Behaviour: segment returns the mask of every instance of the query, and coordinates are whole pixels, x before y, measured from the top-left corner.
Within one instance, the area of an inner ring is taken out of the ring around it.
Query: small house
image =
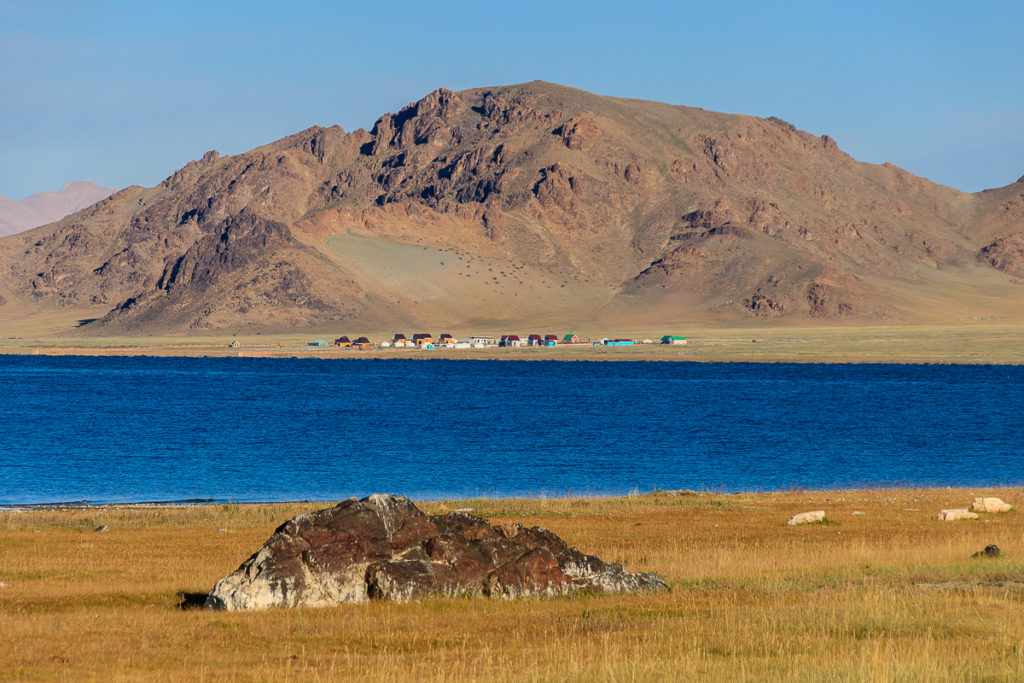
[[[562,343],[567,344],[576,344],[580,342],[580,340],[578,336],[574,334],[567,334],[562,338]]]
[[[682,345],[687,344],[687,340],[685,337],[674,335],[666,335],[661,338],[661,344]]]
[[[548,334],[544,336],[544,346],[555,346],[558,342],[558,336],[554,334]]]
[[[229,344],[229,348],[239,348],[241,345],[240,341],[234,340]]]
[[[427,333],[418,333],[413,335],[412,341],[414,345],[420,347],[429,344],[433,344],[433,338],[431,334]]]
[[[513,334],[509,335],[502,335],[502,336],[499,342],[499,346],[504,347],[520,347],[524,345],[524,343],[518,335]]]
[[[392,343],[397,347],[404,346],[408,340],[404,334],[400,333],[393,334]]]
[[[356,339],[352,344],[353,348],[360,350],[370,350],[374,347],[372,343],[367,337],[363,336]]]
[[[352,343],[348,336],[342,336],[334,340],[334,345],[340,347],[351,347]]]
[[[308,342],[307,345],[309,347],[327,347],[328,343],[322,339],[316,339]]]
[[[527,341],[527,345],[532,346],[538,346],[542,345],[543,339],[540,334],[529,334]]]
[[[438,339],[438,344],[452,344],[456,341],[452,335],[448,333],[442,333]]]
[[[476,344],[489,345],[493,345],[495,342],[495,338],[492,336],[481,335],[477,335],[469,338],[472,343]]]

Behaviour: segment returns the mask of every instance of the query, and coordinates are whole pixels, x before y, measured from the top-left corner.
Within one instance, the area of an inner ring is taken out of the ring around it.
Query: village
[[[587,345],[608,347],[658,344],[687,345],[687,338],[677,335],[663,335],[658,342],[650,338],[638,340],[622,338],[581,339],[578,335],[571,333],[560,336],[556,334],[530,334],[523,336],[516,334],[504,334],[496,338],[490,335],[478,335],[457,339],[451,333],[442,333],[435,338],[431,333],[416,333],[409,337],[402,333],[395,333],[391,339],[375,342],[363,336],[353,339],[343,334],[330,343],[323,339],[314,339],[306,343],[308,348],[318,348],[331,346],[359,350],[401,349],[405,348],[426,350],[445,349],[515,348],[526,347],[553,347],[559,345]],[[237,341],[232,341],[231,348],[238,348],[241,344]]]

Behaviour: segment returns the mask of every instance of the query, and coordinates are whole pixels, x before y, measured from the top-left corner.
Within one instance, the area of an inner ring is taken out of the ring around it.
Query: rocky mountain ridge
[[[211,151],[153,188],[132,187],[55,224],[0,241],[0,297],[24,311],[107,306],[109,312],[82,328],[83,333],[187,332],[222,329],[290,329],[342,324],[480,326],[523,322],[610,325],[620,329],[703,320],[936,320],[1011,313],[1024,307],[1024,182],[971,195],[932,183],[893,166],[857,163],[826,136],[812,136],[783,121],[600,96],[544,82],[457,92],[439,89],[398,112],[381,116],[371,131],[315,127],[240,155],[223,157]]]

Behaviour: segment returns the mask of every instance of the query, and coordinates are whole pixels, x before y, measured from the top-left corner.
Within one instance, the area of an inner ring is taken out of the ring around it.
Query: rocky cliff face
[[[243,325],[264,329],[310,327],[327,323],[463,325],[530,321],[631,326],[686,323],[695,319],[908,319],[1003,312],[1024,299],[1024,183],[969,196],[892,167],[857,163],[826,136],[815,137],[780,120],[720,114],[683,107],[603,97],[540,82],[524,85],[453,92],[442,89],[378,121],[371,131],[313,128],[233,158],[209,153],[151,189],[131,188],[52,226],[0,241],[0,295],[27,308],[107,305],[111,312],[85,328],[100,331],[189,331]]]

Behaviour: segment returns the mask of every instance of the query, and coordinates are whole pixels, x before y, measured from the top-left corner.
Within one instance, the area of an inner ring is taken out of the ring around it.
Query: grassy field
[[[939,508],[968,506],[976,494],[997,495],[1016,505],[1024,499],[1024,489],[968,490],[939,489],[732,494],[665,492],[611,499],[544,499],[451,501],[423,504],[431,513],[464,506],[493,521],[544,525],[584,551],[624,563],[628,569],[659,572],[672,586],[670,594],[623,596],[579,596],[547,600],[433,599],[406,605],[374,603],[333,608],[219,614],[192,607],[217,579],[235,569],[284,519],[325,504],[0,510],[0,667],[5,679],[386,680],[428,679],[607,680],[1017,680],[1024,678],[1024,514],[986,514],[978,521],[937,522]],[[784,522],[795,512],[824,508],[827,523],[788,528]],[[971,559],[972,553],[994,543],[1004,551],[999,559]]]
[[[343,358],[437,358],[547,360],[660,360],[683,361],[972,363],[1024,364],[1024,321],[980,320],[958,325],[906,325],[700,328],[691,330],[669,330],[689,337],[687,346],[640,345],[631,347],[594,347],[590,344],[562,345],[553,348],[483,349],[437,349],[430,352],[412,349],[388,349],[377,351],[307,347],[305,342],[318,337],[331,342],[337,335],[329,331],[267,335],[164,337],[100,337],[32,336],[0,339],[0,353],[41,354]],[[659,339],[665,331],[625,330],[614,334],[636,339]],[[391,332],[378,331],[367,334],[374,342],[391,338]],[[604,334],[599,331],[581,331],[581,338],[600,339]],[[458,338],[475,332],[452,330]],[[234,338],[241,342],[241,348],[228,348]]]

